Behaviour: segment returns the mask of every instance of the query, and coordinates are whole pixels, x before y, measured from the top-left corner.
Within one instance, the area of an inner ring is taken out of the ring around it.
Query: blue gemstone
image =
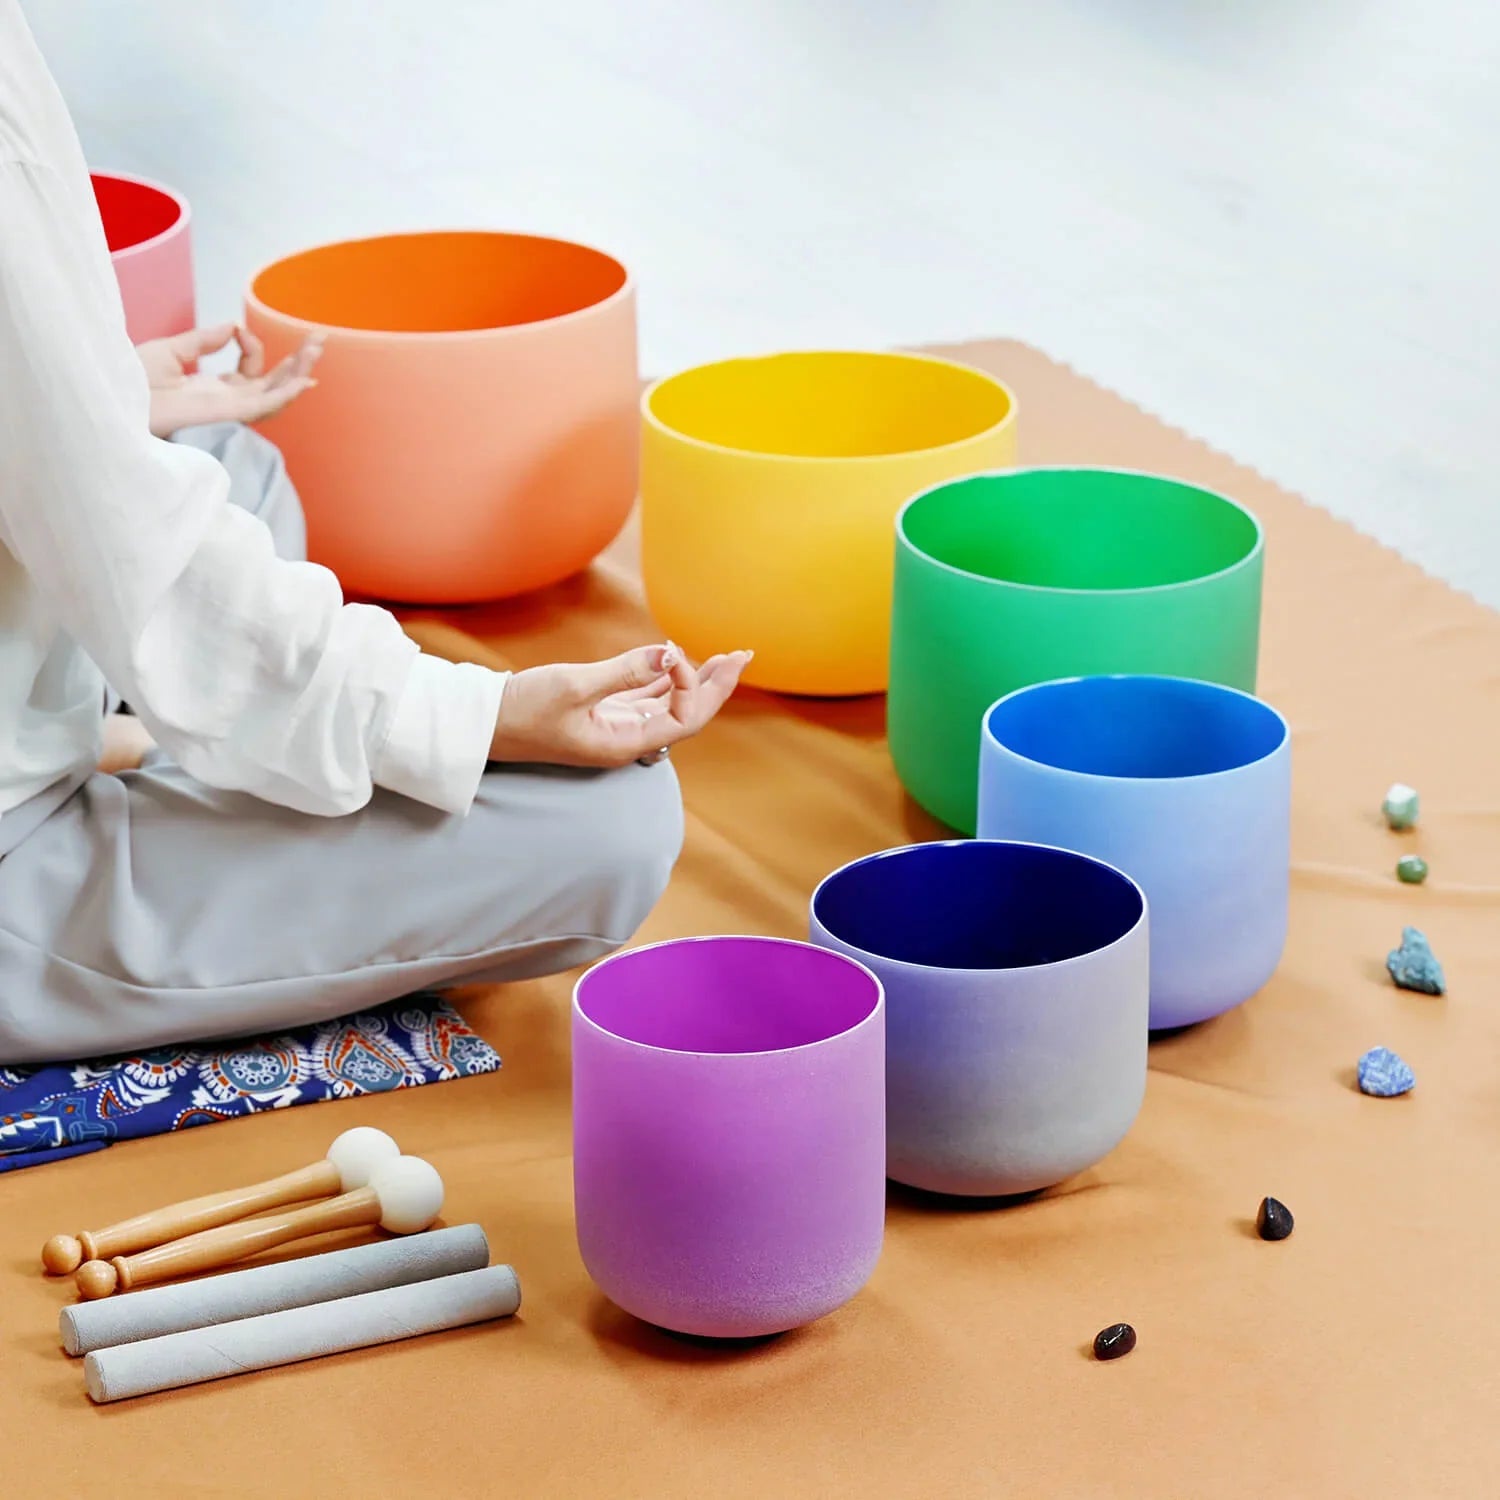
[[[1415,1076],[1409,1065],[1395,1053],[1384,1047],[1375,1047],[1360,1058],[1357,1070],[1359,1088],[1366,1094],[1379,1097],[1395,1097],[1410,1091],[1415,1085]]]
[[[1387,968],[1395,984],[1401,988],[1431,995],[1445,994],[1445,979],[1441,965],[1435,957],[1424,934],[1414,927],[1408,926],[1403,929],[1401,945],[1387,956]]]

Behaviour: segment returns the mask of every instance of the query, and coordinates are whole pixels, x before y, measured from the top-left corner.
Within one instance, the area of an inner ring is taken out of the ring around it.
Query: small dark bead
[[[1094,1356],[1100,1360],[1113,1360],[1127,1355],[1136,1347],[1137,1337],[1136,1332],[1130,1324],[1118,1323],[1103,1330],[1095,1336],[1094,1345]]]
[[[1294,1227],[1294,1219],[1289,1209],[1274,1197],[1265,1197],[1261,1203],[1256,1220],[1258,1235],[1265,1241],[1280,1241],[1291,1235]]]

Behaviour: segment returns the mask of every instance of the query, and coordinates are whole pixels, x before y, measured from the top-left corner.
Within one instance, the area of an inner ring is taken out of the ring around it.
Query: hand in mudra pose
[[[608,660],[585,665],[553,664],[516,672],[506,685],[491,750],[491,760],[609,769],[651,757],[700,732],[718,713],[734,691],[753,653],[744,650],[713,657],[694,670],[676,646],[641,647]]]
[[[254,423],[276,413],[316,383],[311,374],[323,348],[318,338],[309,338],[297,351],[266,372],[264,345],[250,330],[228,323],[189,331],[136,346],[136,352],[146,372],[151,392],[150,423],[152,434],[165,439],[182,428],[222,422]],[[231,341],[237,342],[241,354],[236,369],[220,374],[198,370],[199,359],[227,348]]]
[[[505,688],[490,751],[491,761],[597,768],[619,767],[656,754],[698,733],[717,715],[735,689],[753,653],[742,651],[712,657],[694,670],[677,647],[669,645],[639,648],[600,663],[543,665],[513,674]],[[117,714],[105,723],[105,750],[98,769],[111,773],[138,768],[153,742],[140,722]]]

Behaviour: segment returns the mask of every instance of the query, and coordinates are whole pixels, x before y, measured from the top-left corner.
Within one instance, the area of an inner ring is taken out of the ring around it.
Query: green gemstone
[[[1396,873],[1401,882],[1411,884],[1422,884],[1426,879],[1429,872],[1428,863],[1419,855],[1406,855],[1399,859],[1396,866]]]
[[[1382,810],[1389,829],[1400,831],[1413,827],[1417,821],[1419,808],[1419,794],[1409,786],[1397,782],[1390,788],[1383,803]]]

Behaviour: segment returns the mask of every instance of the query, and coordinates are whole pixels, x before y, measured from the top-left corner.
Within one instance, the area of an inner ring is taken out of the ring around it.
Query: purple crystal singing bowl
[[[579,1245],[586,1268],[606,1297],[642,1320],[679,1333],[722,1338],[765,1337],[804,1325],[842,1306],[865,1286],[882,1248],[885,1200],[884,996],[878,979],[857,961],[802,943],[771,938],[711,937],[668,942],[619,953],[586,973],[575,988],[572,1015],[575,1210]]]
[[[883,983],[888,1005],[887,1086],[889,1175],[896,1181],[932,1192],[980,1197],[1025,1194],[1056,1184],[1104,1158],[1126,1135],[1143,1102],[1147,1069],[1149,985],[1148,919],[1145,897],[1135,881],[1104,861],[1063,849],[1027,843],[977,840],[928,843],[890,850],[849,864],[827,878],[813,896],[810,920],[813,942],[864,962]]]

